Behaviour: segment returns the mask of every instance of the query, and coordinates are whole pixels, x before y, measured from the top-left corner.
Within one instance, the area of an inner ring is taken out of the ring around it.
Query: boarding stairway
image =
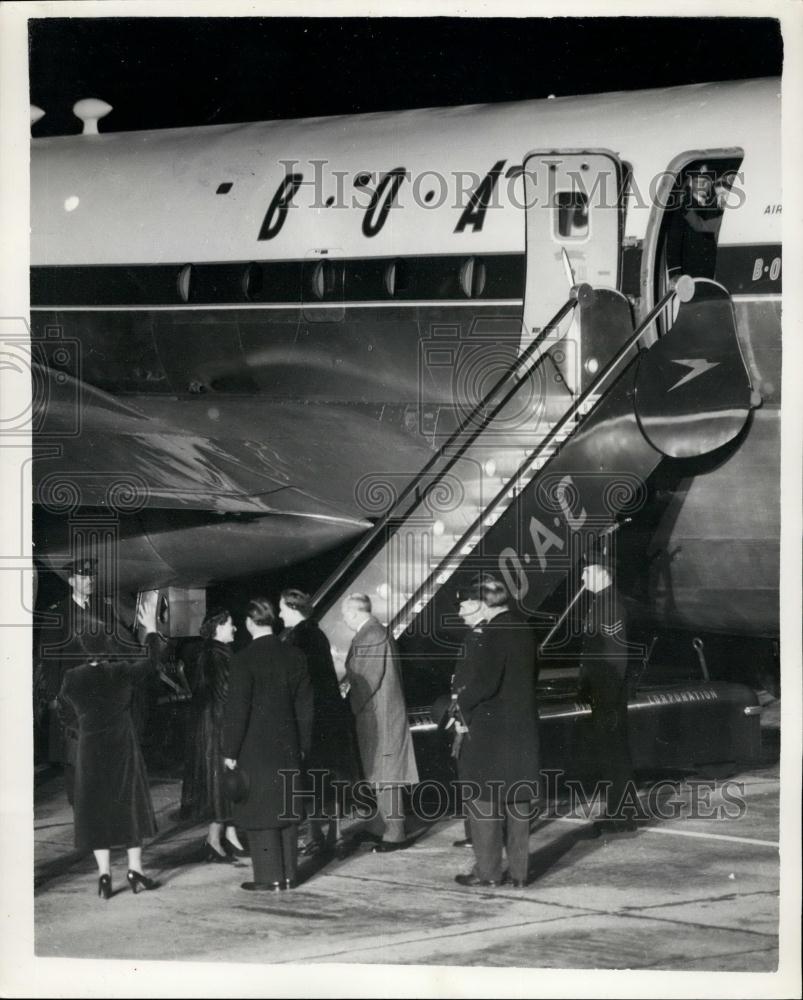
[[[330,641],[339,671],[352,636],[341,620],[340,603],[349,592],[368,593],[375,614],[398,639],[425,613],[431,635],[447,617],[454,625],[454,575],[491,567],[502,569],[520,609],[530,617],[580,561],[575,541],[579,529],[600,533],[615,527],[622,517],[643,503],[640,487],[666,453],[647,440],[634,406],[640,342],[653,332],[660,314],[675,316],[675,327],[681,327],[685,308],[692,325],[702,322],[691,306],[697,282],[681,276],[634,330],[629,301],[618,291],[574,284],[561,308],[438,449],[424,469],[396,496],[390,479],[374,478],[372,500],[387,504],[376,524],[314,596],[315,613]]]

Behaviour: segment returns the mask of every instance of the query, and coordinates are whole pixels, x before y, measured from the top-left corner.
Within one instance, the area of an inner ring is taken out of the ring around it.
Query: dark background
[[[99,96],[115,108],[101,125],[101,131],[172,127],[513,100],[777,75],[782,71],[782,41],[778,22],[768,18],[194,18],[52,18],[29,21],[31,100],[48,113],[32,132],[37,136],[80,132],[81,124],[70,112],[76,99]]]

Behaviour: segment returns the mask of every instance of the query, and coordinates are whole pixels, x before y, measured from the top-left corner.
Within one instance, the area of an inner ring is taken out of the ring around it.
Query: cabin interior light
[[[584,366],[586,370],[589,374],[593,376],[598,372],[599,368],[599,363],[598,358],[592,357],[587,359]]]
[[[73,195],[66,198],[64,202],[64,207],[65,211],[70,212],[74,211],[79,205],[80,201],[79,196]]]

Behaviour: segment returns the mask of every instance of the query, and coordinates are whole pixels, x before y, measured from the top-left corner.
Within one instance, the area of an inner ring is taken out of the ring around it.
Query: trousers
[[[398,843],[405,840],[405,823],[403,807],[402,786],[396,785],[381,785],[376,788],[377,813],[368,825],[367,830],[377,835],[381,835],[382,839],[388,842]]]
[[[528,869],[530,824],[533,804],[531,800],[493,801],[480,799],[473,803],[469,811],[469,825],[476,862],[476,873],[481,879],[499,883],[503,875],[503,847],[507,857],[509,873],[512,879],[526,882]]]
[[[591,725],[595,750],[599,768],[596,777],[607,781],[606,791],[605,818],[615,820],[628,818],[622,812],[622,800],[634,778],[633,764],[630,753],[627,720],[628,705],[626,683],[614,675],[606,678],[602,676],[607,681],[591,691]]]
[[[287,879],[295,879],[297,868],[297,842],[298,828],[295,823],[284,827],[253,831],[249,830],[248,835],[254,874],[254,881],[258,883],[271,883],[282,882]]]

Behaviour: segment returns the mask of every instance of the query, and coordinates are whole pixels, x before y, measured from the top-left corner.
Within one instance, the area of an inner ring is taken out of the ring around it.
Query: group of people
[[[338,842],[341,799],[335,791],[362,778],[374,793],[376,809],[357,838],[381,854],[411,847],[406,825],[402,791],[420,780],[408,724],[397,645],[389,631],[373,616],[369,597],[351,593],[341,604],[342,619],[354,634],[345,663],[348,699],[342,697],[327,638],[311,617],[310,597],[298,588],[283,591],[277,610],[267,598],[255,598],[246,607],[245,626],[252,640],[232,655],[236,627],[229,609],[215,609],[206,616],[200,632],[204,642],[191,677],[192,699],[181,809],[182,817],[209,823],[203,846],[205,860],[224,863],[250,852],[254,878],[241,885],[246,891],[283,891],[297,885],[299,823],[308,818],[306,852],[328,851]],[[475,867],[455,880],[466,887],[527,884],[531,825],[538,812],[539,739],[536,697],[537,657],[531,628],[512,613],[506,583],[485,573],[458,593],[459,614],[469,629],[454,672],[449,715],[459,733],[456,761],[466,820],[466,836],[455,844],[474,848]],[[68,770],[77,848],[94,851],[99,873],[98,894],[106,900],[111,896],[110,847],[128,849],[128,882],[135,892],[159,887],[142,869],[141,843],[156,832],[147,776],[131,711],[137,687],[158,665],[165,645],[157,633],[155,601],[143,600],[138,606],[136,632],[121,648],[118,633],[111,642],[108,630],[87,628],[78,597],[91,589],[92,566],[78,566],[69,575],[74,605],[68,662],[57,658],[46,672],[46,698],[55,694]],[[614,830],[622,825],[616,811],[623,785],[632,775],[626,732],[627,691],[622,618],[590,630],[582,682],[591,703],[593,730],[614,774],[606,815]],[[620,615],[608,570],[597,566],[587,568],[584,583],[608,614]]]
[[[418,781],[394,641],[371,613],[370,600],[363,594],[350,595],[342,604],[343,619],[355,633],[346,662],[350,711],[341,694],[328,640],[310,616],[310,596],[294,588],[283,591],[279,604],[282,631],[272,604],[262,597],[249,602],[244,623],[253,641],[232,657],[230,650],[236,628],[228,609],[213,610],[201,626],[204,643],[192,680],[193,702],[188,737],[181,812],[185,818],[211,819],[204,847],[206,860],[223,863],[245,853],[236,829],[246,831],[255,877],[241,886],[248,891],[277,891],[296,885],[299,822],[308,814],[308,837],[304,853],[330,851],[338,843],[341,799],[337,791],[363,777],[375,790],[378,810],[361,837],[381,852],[407,847],[399,795],[402,787]]]
[[[250,852],[255,877],[241,886],[248,891],[281,891],[296,885],[299,822],[309,813],[307,852],[332,849],[339,837],[340,799],[335,790],[363,778],[375,791],[377,810],[361,837],[380,853],[406,847],[400,788],[418,781],[403,693],[398,655],[394,640],[372,614],[370,601],[364,594],[349,595],[342,604],[343,619],[355,634],[346,661],[350,703],[342,698],[328,640],[311,617],[310,596],[293,587],[282,593],[278,612],[267,598],[255,598],[246,607],[245,626],[252,640],[232,656],[236,627],[229,609],[214,609],[200,627],[203,645],[191,678],[192,697],[181,807],[181,816],[210,823],[203,847],[206,860],[221,863]],[[105,899],[111,898],[110,848],[124,846],[128,852],[128,881],[134,891],[158,889],[159,883],[142,873],[142,842],[157,832],[147,775],[133,714],[138,689],[159,666],[165,646],[157,631],[155,595],[139,601],[135,627],[124,634],[104,626],[90,604],[97,566],[88,560],[68,568],[70,599],[51,609],[59,615],[57,633],[49,635],[36,684],[46,710],[50,710],[52,758],[62,763],[74,816],[76,848],[94,851],[99,871],[98,894]],[[237,832],[247,833],[247,849]]]

